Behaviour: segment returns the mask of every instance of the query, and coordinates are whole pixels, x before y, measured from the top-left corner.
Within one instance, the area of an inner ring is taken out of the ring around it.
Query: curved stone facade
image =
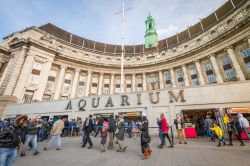
[[[132,46],[125,46],[124,73],[124,92],[128,94],[132,93],[176,90],[190,88],[212,88],[219,85],[224,86],[231,84],[240,86],[243,83],[249,83],[250,75],[250,2],[242,0],[233,0],[228,2],[215,12],[196,25],[172,37],[159,41],[158,47],[154,48],[146,49],[142,45]],[[36,101],[42,101],[77,98],[91,96],[111,95],[120,93],[120,58],[121,46],[115,45],[105,44],[78,37],[63,30],[51,24],[47,24],[40,27],[31,27],[22,31],[16,32],[6,37],[0,47],[0,74],[1,78],[0,83],[0,96],[15,96],[19,99],[19,103],[28,103]],[[177,42],[172,42],[174,37]],[[165,44],[161,44],[164,40]]]

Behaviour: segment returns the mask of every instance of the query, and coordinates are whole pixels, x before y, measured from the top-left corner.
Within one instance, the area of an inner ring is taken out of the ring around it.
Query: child
[[[103,125],[101,131],[101,152],[105,152],[105,147],[107,136],[107,131],[109,124],[108,120],[106,119],[108,118],[104,118]]]
[[[218,145],[216,146],[221,147],[221,143],[223,143],[223,146],[226,146],[226,144],[224,140],[223,135],[222,129],[217,125],[219,124],[214,124],[214,127],[209,129],[213,131],[214,131],[218,138]]]

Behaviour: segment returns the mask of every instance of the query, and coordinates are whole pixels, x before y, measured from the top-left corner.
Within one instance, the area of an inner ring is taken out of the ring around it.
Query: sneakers
[[[89,146],[88,149],[92,149],[93,146]]]
[[[173,148],[174,147],[172,143],[169,147],[169,148]]]
[[[47,147],[44,147],[43,150],[46,151],[48,150]]]
[[[61,148],[56,148],[56,150],[61,150]]]
[[[39,154],[41,152],[36,151],[38,152],[33,153],[34,156]]]
[[[23,157],[27,155],[25,153],[21,153],[20,156],[21,157]]]

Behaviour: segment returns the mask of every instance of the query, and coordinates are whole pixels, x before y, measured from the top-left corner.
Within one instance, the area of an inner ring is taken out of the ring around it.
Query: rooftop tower
[[[146,26],[145,39],[145,48],[156,47],[157,47],[158,43],[158,37],[155,27],[155,23],[153,18],[149,13],[149,16],[147,18],[145,22]]]

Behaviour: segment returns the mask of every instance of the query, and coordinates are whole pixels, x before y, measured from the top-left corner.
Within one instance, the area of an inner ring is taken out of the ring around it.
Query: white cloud
[[[180,32],[180,26],[176,26],[171,24],[169,25],[165,28],[163,28],[157,29],[157,31],[159,39],[161,38],[165,38],[177,33],[178,32]]]

